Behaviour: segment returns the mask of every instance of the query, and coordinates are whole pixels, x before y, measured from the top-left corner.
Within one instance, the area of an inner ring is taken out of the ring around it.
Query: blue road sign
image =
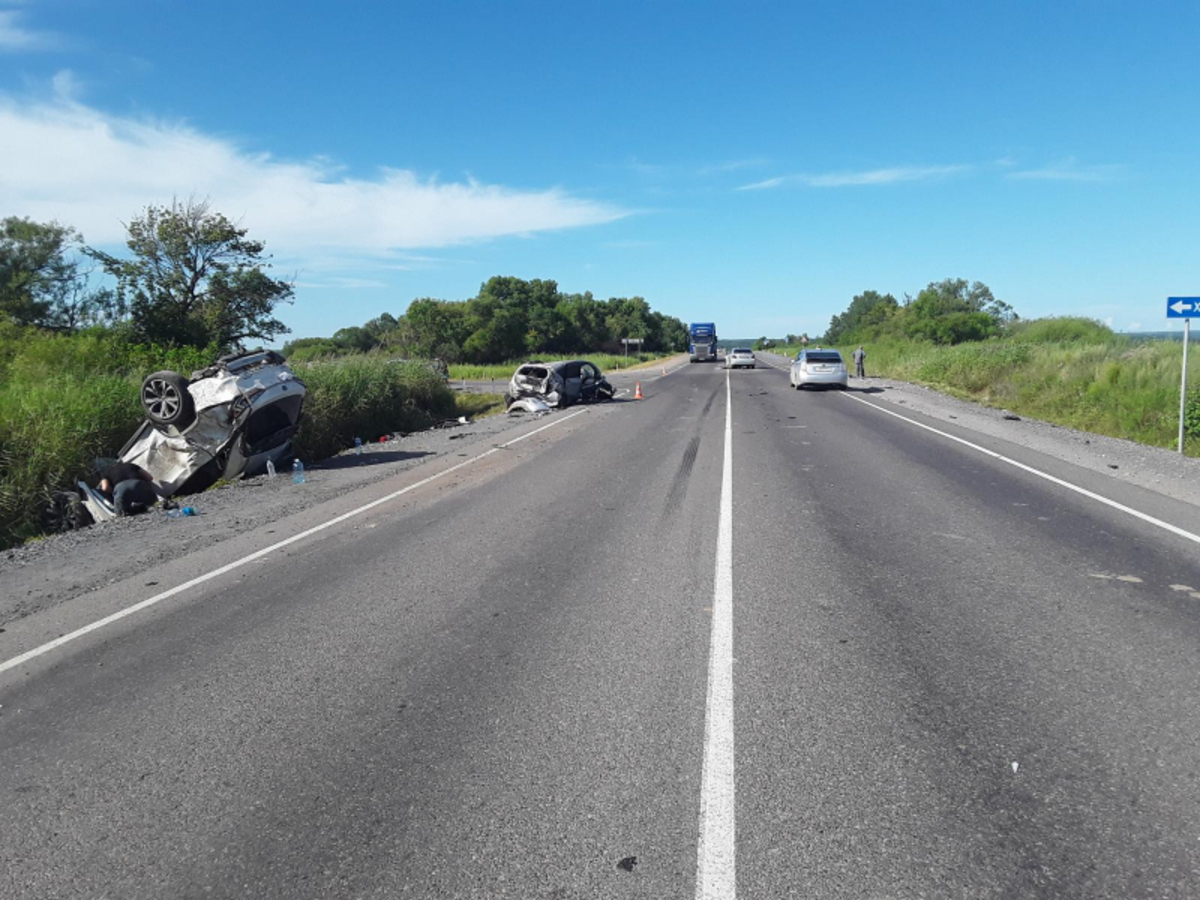
[[[1183,318],[1200,317],[1200,297],[1168,297],[1167,302],[1167,318]]]

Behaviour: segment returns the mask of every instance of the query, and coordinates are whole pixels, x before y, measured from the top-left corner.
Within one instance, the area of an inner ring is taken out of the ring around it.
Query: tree
[[[929,285],[905,306],[904,331],[911,336],[927,339],[940,344],[953,344],[969,341],[983,340],[999,333],[1002,326],[1017,317],[1011,306],[996,299],[988,286],[980,281],[970,283],[963,279],[947,279]]]
[[[210,210],[208,203],[191,200],[185,203],[173,202],[170,207],[150,207],[126,226],[131,259],[121,259],[94,249],[87,250],[117,281],[117,302],[128,309],[136,336],[155,343],[202,347],[215,344],[225,351],[250,339],[269,340],[290,330],[272,314],[279,304],[292,301],[293,286],[288,282],[271,278],[264,270],[270,267],[262,242],[246,238],[247,229],[240,228],[219,213]]]
[[[830,343],[836,343],[851,335],[857,329],[865,326],[878,325],[900,308],[899,304],[891,294],[881,294],[873,290],[867,290],[853,298],[850,305],[844,313],[834,316],[826,333],[826,340]]]
[[[71,331],[118,315],[112,291],[92,288],[91,269],[83,265],[79,254],[83,239],[74,229],[56,222],[38,223],[25,218],[10,217],[0,221],[0,314],[18,323]]]

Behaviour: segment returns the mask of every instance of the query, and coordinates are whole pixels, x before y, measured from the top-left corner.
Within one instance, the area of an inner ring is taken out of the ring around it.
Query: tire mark
[[[683,456],[668,493],[662,514],[664,518],[674,512],[681,502],[686,491],[687,482],[692,471],[697,457],[700,443],[700,435],[695,435],[690,440],[684,452]]]

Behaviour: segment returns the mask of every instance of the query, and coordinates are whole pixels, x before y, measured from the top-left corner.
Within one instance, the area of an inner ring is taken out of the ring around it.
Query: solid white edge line
[[[720,501],[707,693],[696,894],[697,900],[732,900],[736,897],[734,723],[733,688],[732,455],[731,380],[727,369],[727,395],[722,482]]]
[[[196,586],[211,580],[282,548],[334,526],[461,469],[587,411],[580,409],[503,444],[496,445],[482,453],[364,505],[197,577],[57,638],[0,664],[0,674],[77,639]]]
[[[984,447],[917,421],[850,394],[844,394],[848,398],[861,403],[871,408],[968,447],[993,458],[1120,511],[1200,545],[1200,535],[1198,535],[1059,478]]]

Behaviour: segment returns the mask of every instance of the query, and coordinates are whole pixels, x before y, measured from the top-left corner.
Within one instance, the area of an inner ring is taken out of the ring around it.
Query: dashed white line
[[[1132,516],[1195,543],[1200,544],[1200,536],[1086,489],[957,436],[930,426],[850,394],[844,394],[848,399],[852,399],[880,412],[896,418],[977,451],[981,453]]]
[[[0,664],[0,673],[21,665],[88,634],[254,561],[276,551],[336,525],[464,468],[587,411],[580,409],[505,443],[497,445],[482,453],[364,505],[183,583],[59,637]]]
[[[731,380],[726,370],[727,395],[722,483],[720,496],[706,711],[696,894],[697,900],[732,900],[736,897],[734,723],[733,690],[732,455],[732,427]]]

